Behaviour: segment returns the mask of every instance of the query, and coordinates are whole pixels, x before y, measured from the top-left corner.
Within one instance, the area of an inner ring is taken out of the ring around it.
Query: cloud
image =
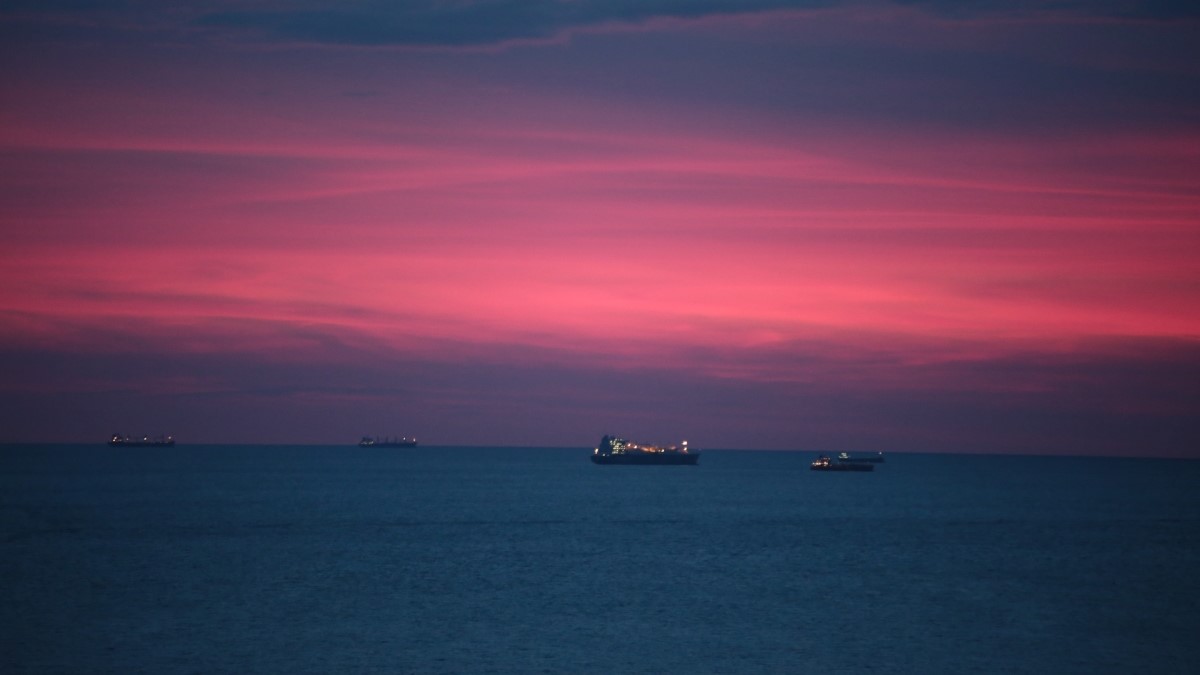
[[[636,1],[582,0],[571,2],[559,0],[493,0],[477,2],[437,2],[427,0],[407,3],[339,3],[324,7],[231,10],[206,14],[196,19],[196,25],[253,31],[270,39],[318,43],[353,45],[389,45],[452,46],[487,45],[519,40],[536,40],[550,38],[565,31],[611,23],[634,24],[660,18],[691,19],[712,15],[754,13],[772,10],[808,8],[830,4],[816,0],[682,0]]]
[[[1200,17],[1200,7],[1188,0],[1054,0],[986,0],[974,2],[963,2],[959,0],[894,0],[897,4],[914,6],[949,17],[967,19],[991,16],[1022,16],[1045,15],[1102,17],[1120,19],[1169,20]]]
[[[162,3],[133,1],[103,2],[96,0],[11,0],[0,5],[0,32],[15,39],[79,36],[87,31],[190,33],[196,29],[225,37],[232,34],[255,41],[353,46],[479,47],[526,41],[546,41],[574,31],[605,26],[638,26],[654,20],[690,20],[712,17],[837,8],[857,9],[864,5],[843,0],[419,0],[385,1],[265,0],[237,3]],[[866,5],[867,11],[888,13],[887,5],[899,5],[957,22],[985,19],[1060,20],[1071,18],[1146,21],[1172,21],[1196,19],[1200,12],[1195,3],[1174,1],[1134,2],[1130,0],[1038,2],[1034,0],[1011,0],[965,3],[942,0],[891,0]]]
[[[374,426],[396,406],[440,423],[443,441],[488,443],[498,429],[529,443],[591,442],[605,428],[655,440],[703,429],[707,447],[871,446],[902,438],[913,449],[1121,450],[1158,428],[1194,440],[1195,348],[1157,349],[1150,339],[1194,338],[1197,144],[1193,29],[1166,6],[1129,21],[1121,3],[976,3],[958,11],[943,3],[681,2],[226,2],[214,3],[6,3],[0,7],[0,31],[42,26],[7,51],[16,57],[0,82],[12,95],[0,115],[1,213],[0,355],[13,438],[38,438],[69,419],[73,438],[158,429],[214,440],[278,440],[278,428],[333,441],[369,433],[425,432]],[[1080,353],[1062,345],[1114,334],[1136,340],[1131,351]],[[129,418],[156,407],[168,429]],[[433,51],[355,48],[370,45],[434,47]],[[1174,442],[1162,435],[1150,445],[1168,453]]]
[[[854,3],[834,0],[462,0],[451,2],[420,0],[400,3],[369,1],[354,3],[291,3],[254,9],[240,8],[198,15],[196,25],[247,30],[272,40],[351,45],[479,46],[526,40],[544,40],[566,32],[604,25],[636,25],[658,19],[688,20],[715,16],[744,15],[785,10],[807,10],[858,6]],[[1146,20],[1173,20],[1200,17],[1195,3],[1169,1],[1147,2],[1112,0],[1105,2],[1012,0],[972,3],[948,2],[941,0],[895,0],[895,4],[917,7],[924,12],[952,19],[1071,17]]]

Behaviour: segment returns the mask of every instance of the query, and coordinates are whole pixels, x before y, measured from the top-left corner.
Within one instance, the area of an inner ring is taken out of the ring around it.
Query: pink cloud
[[[154,325],[183,352],[244,351],[267,355],[318,348],[307,329],[371,348],[452,360],[480,345],[525,346],[627,366],[666,365],[727,376],[804,378],[812,363],[760,364],[753,355],[815,341],[835,365],[879,354],[896,363],[996,356],[1036,338],[1060,345],[1097,336],[1200,336],[1194,271],[1200,154],[1194,133],[1142,131],[1098,136],[1082,130],[1051,139],[994,132],[944,131],[815,119],[808,126],[758,113],[742,126],[714,121],[680,103],[608,103],[523,87],[482,89],[468,76],[441,81],[439,73],[339,78],[326,72],[278,82],[281,94],[260,95],[254,79],[221,62],[214,75],[191,72],[173,89],[164,79],[170,69],[144,65],[113,82],[25,83],[24,96],[0,113],[5,174],[15,177],[4,197],[1,307],[7,340],[79,340],[90,324],[120,333],[122,325]],[[385,94],[362,99],[333,94],[382,82]],[[852,356],[830,350],[831,336],[848,336]],[[436,94],[411,103],[398,83]],[[695,355],[722,353],[715,363]]]

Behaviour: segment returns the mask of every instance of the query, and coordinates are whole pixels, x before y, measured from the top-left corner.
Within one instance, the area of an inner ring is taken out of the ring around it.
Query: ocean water
[[[113,449],[95,446],[0,446],[0,671],[7,673],[329,673],[1200,673],[1200,461],[892,454],[874,473],[816,473],[806,469],[812,453],[707,450],[697,467],[593,466],[585,449],[469,448],[370,449],[303,446],[179,446],[172,449]]]

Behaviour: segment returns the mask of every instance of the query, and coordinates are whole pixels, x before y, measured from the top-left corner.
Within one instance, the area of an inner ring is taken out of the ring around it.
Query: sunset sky
[[[354,443],[361,435],[414,435],[429,445],[592,446],[603,433],[710,448],[1098,454],[1200,457],[1200,9],[1192,2],[653,0],[302,0],[198,1],[0,0],[0,442],[93,442],[119,432],[175,435],[181,443]]]

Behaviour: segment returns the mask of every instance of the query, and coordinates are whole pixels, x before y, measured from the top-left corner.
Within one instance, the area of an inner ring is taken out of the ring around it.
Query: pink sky
[[[425,436],[435,443],[494,443],[497,430],[518,445],[587,445],[598,432],[690,437],[709,447],[888,449],[1138,454],[1134,439],[1158,433],[1149,454],[1195,453],[1196,386],[1200,324],[1200,132],[1195,94],[1181,94],[1198,74],[1165,56],[1195,21],[1122,22],[1012,15],[967,18],[870,4],[843,11],[616,24],[500,48],[266,44],[243,35],[226,45],[215,28],[198,35],[146,29],[133,41],[31,37],[11,48],[0,115],[0,228],[0,339],[11,373],[0,386],[16,407],[0,440],[93,440],[113,431],[173,433],[195,442],[347,442],[364,433]],[[905,30],[866,32],[870,17]],[[254,424],[247,409],[272,417],[269,430]]]

